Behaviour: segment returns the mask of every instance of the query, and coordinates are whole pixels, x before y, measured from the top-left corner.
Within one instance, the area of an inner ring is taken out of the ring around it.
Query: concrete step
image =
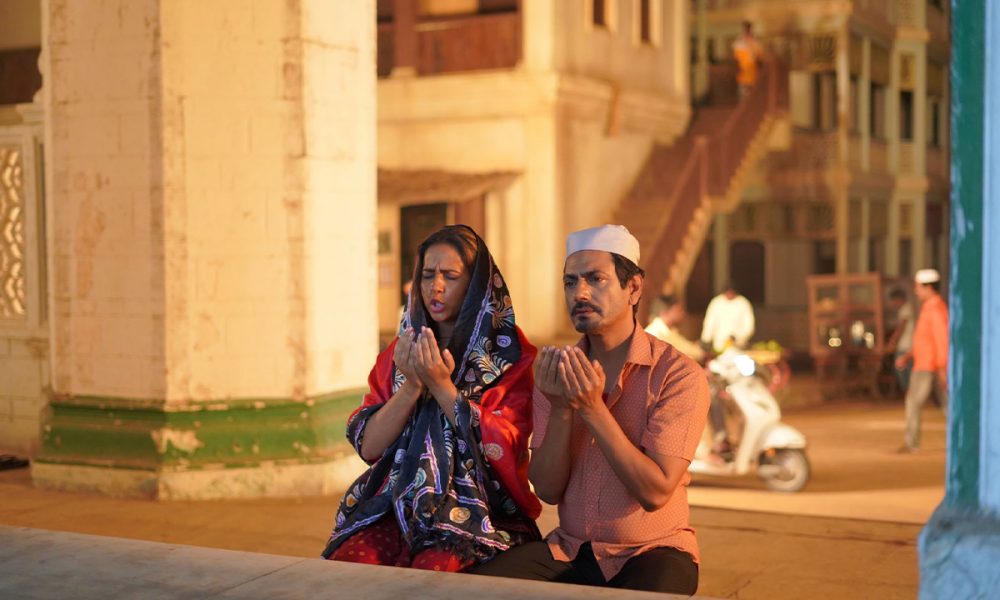
[[[434,600],[453,600],[474,594],[477,600],[546,598],[553,600],[586,600],[687,598],[680,596],[419,570],[356,564],[286,556],[214,549],[0,525],[0,598],[34,599],[73,598],[79,600],[103,600],[107,598],[141,598],[145,600],[201,598],[302,599],[353,597],[368,600],[415,598]]]

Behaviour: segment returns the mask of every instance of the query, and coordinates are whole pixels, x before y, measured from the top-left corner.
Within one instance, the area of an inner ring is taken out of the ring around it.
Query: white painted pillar
[[[327,431],[312,411],[330,394],[363,387],[377,349],[375,225],[375,1],[329,2],[318,0],[246,3],[239,0],[199,3],[169,0],[45,1],[47,165],[51,172],[53,389],[58,399],[33,476],[44,484],[159,496],[168,477],[190,498],[203,491],[224,495],[283,492],[259,483],[276,475],[273,467],[234,468],[242,464],[264,465],[275,458],[314,466],[323,460]],[[248,435],[216,447],[227,434],[209,439],[210,417],[185,421],[181,416],[201,410],[224,411],[247,405],[257,412],[232,421]],[[163,426],[145,433],[145,444],[104,446],[133,454],[98,457],[102,442],[158,425],[155,418],[132,423],[138,409],[156,412]],[[90,442],[69,450],[80,411],[100,416],[120,408]],[[281,404],[302,419],[281,427],[309,429],[311,443],[280,433],[262,418]],[[321,475],[309,466],[313,484],[283,493],[318,493],[324,490]],[[141,479],[112,466],[113,475],[90,476],[107,465],[130,465]],[[61,413],[63,400],[80,409]]]

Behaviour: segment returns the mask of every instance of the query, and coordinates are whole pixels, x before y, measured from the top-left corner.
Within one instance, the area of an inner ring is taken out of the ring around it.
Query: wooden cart
[[[814,359],[822,392],[825,398],[864,393],[881,400],[895,391],[891,371],[886,373],[888,326],[893,320],[888,297],[891,290],[902,282],[876,273],[856,274],[813,275],[806,278],[809,303],[810,353]]]

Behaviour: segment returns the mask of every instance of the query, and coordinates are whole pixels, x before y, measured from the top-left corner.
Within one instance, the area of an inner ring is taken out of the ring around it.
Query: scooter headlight
[[[746,377],[754,375],[756,368],[755,361],[750,357],[745,355],[742,355],[735,357],[734,362],[737,369],[740,374]]]

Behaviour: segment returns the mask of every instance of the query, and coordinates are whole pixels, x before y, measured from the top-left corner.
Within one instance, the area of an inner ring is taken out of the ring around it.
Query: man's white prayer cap
[[[629,260],[638,266],[640,254],[639,241],[623,226],[609,224],[573,232],[568,236],[566,246],[566,258],[573,254],[585,250],[593,250],[604,251],[620,255]]]
[[[917,284],[928,284],[935,283],[940,281],[940,275],[938,271],[934,269],[921,269],[916,272],[914,279]]]

